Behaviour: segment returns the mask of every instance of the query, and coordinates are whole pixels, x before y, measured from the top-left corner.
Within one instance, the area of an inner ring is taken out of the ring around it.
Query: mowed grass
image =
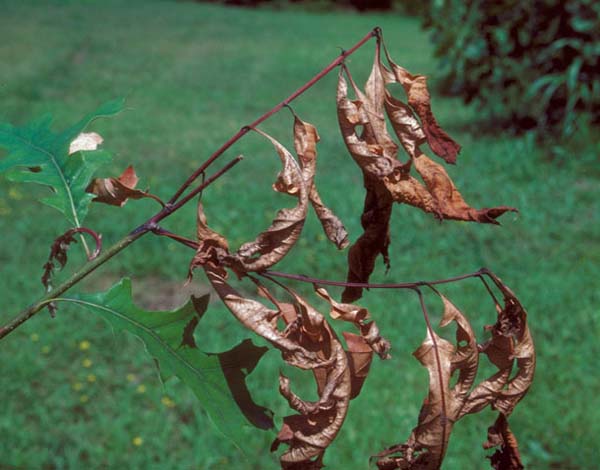
[[[0,119],[20,124],[45,112],[53,112],[59,130],[108,99],[126,95],[128,109],[118,117],[93,124],[116,159],[105,175],[114,175],[133,163],[144,186],[167,199],[184,178],[224,141],[299,86],[377,24],[382,27],[393,58],[412,72],[428,74],[435,82],[436,62],[418,20],[395,15],[315,14],[293,11],[243,10],[186,2],[4,1],[0,18]],[[580,133],[568,142],[536,142],[531,136],[515,137],[502,133],[479,135],[476,111],[434,93],[434,108],[439,120],[463,146],[458,165],[448,170],[473,206],[513,205],[520,209],[519,215],[504,215],[501,227],[437,221],[411,207],[394,207],[390,273],[379,264],[373,282],[392,282],[449,277],[486,266],[496,271],[526,305],[539,357],[534,387],[510,419],[528,468],[594,468],[600,431],[598,281],[600,277],[600,175],[597,130],[582,125]],[[274,434],[249,429],[245,456],[219,435],[183,384],[175,382],[162,385],[141,343],[129,335],[113,334],[109,326],[85,311],[64,307],[53,320],[44,312],[1,342],[0,466],[40,469],[77,468],[156,468],[164,469],[277,468],[277,457],[267,451]],[[411,355],[426,333],[416,296],[408,291],[370,291],[363,299],[393,345],[393,359],[384,364],[376,360],[361,396],[352,402],[347,422],[325,457],[329,468],[368,469],[368,456],[408,437],[427,391],[427,373]],[[44,292],[38,280],[52,240],[68,228],[53,210],[34,201],[46,189],[15,185],[0,179],[0,199],[2,324]],[[251,133],[226,153],[215,168],[242,152],[246,159],[204,193],[209,223],[228,237],[235,248],[267,226],[278,208],[291,203],[269,189],[278,169],[278,158],[267,141]],[[345,222],[353,240],[361,234],[359,217],[364,195],[361,176],[340,139],[335,110],[335,76],[334,72],[292,105],[299,115],[318,126],[321,137],[317,182],[324,199]],[[148,235],[91,276],[81,289],[102,290],[125,274],[133,278],[136,300],[147,307],[174,308],[185,300],[184,282],[191,253],[188,249]],[[326,242],[313,217],[298,245],[279,269],[333,279],[345,278],[346,256]],[[495,415],[487,412],[464,419],[455,426],[444,469],[486,468],[482,444]],[[152,201],[131,202],[122,209],[95,206],[85,224],[101,232],[107,245],[119,238],[156,211]],[[207,351],[223,351],[250,335],[216,302],[199,327],[198,344]],[[248,380],[258,402],[275,410],[277,424],[289,411],[277,392],[277,375],[282,363],[278,353],[271,351]],[[472,319],[477,332],[494,318],[493,306],[479,282],[467,281],[445,287],[444,292]],[[291,147],[291,116],[284,110],[261,127]],[[361,84],[371,69],[373,45],[367,45],[347,62]],[[192,204],[164,225],[184,235],[194,237],[195,209]],[[295,373],[293,384],[302,396],[314,397],[310,375]],[[84,261],[74,246],[66,272]],[[427,296],[433,316],[439,318],[440,302]],[[201,273],[197,273],[193,290],[207,289]],[[311,288],[297,285],[308,296]]]

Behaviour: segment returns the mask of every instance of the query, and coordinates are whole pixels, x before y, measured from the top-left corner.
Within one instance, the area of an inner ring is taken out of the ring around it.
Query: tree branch
[[[276,105],[249,125],[242,128],[216,151],[195,171],[186,180],[158,213],[139,226],[92,261],[90,261],[63,283],[55,288],[28,308],[22,311],[12,320],[4,326],[0,327],[0,340],[6,336],[42,309],[55,297],[62,294],[85,277],[136,240],[149,231],[156,231],[158,222],[174,213],[198,194],[207,186],[230,169],[242,159],[240,155],[208,179],[187,194],[183,199],[179,200],[181,196],[191,185],[211,164],[252,128],[263,122],[317,83],[332,70],[372,38],[379,37],[380,32],[379,28],[375,28],[349,49],[345,51],[311,79],[295,91],[283,101]]]

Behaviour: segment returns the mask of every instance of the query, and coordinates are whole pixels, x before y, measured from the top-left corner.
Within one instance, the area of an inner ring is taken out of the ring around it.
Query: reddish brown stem
[[[165,229],[159,226],[151,228],[151,232],[157,235],[166,237],[176,241],[179,243],[189,247],[193,249],[198,249],[198,243],[193,240],[187,238],[176,234]]]
[[[280,285],[281,285],[275,278],[279,277],[318,285],[326,285],[340,287],[383,288],[384,289],[410,289],[414,290],[420,287],[430,287],[437,292],[432,286],[436,285],[456,282],[475,277],[479,278],[483,280],[482,276],[491,274],[488,268],[482,268],[477,271],[449,278],[441,279],[430,281],[422,281],[399,283],[362,283],[339,281],[317,278],[296,274],[273,271],[270,270],[256,273]],[[156,225],[149,230],[157,235],[167,237],[194,250],[198,249],[200,243],[174,233]],[[488,285],[484,282],[489,294],[495,299],[494,295]]]
[[[242,128],[219,148],[193,173],[187,179],[168,202],[167,206],[176,202],[183,193],[206,169],[214,161],[251,129],[259,125],[292,101],[316,84],[332,70],[344,62],[345,58],[352,54],[373,37],[379,37],[380,33],[380,28],[376,27],[348,50],[344,50],[338,57],[306,83],[295,91],[289,96],[250,124]]]
[[[69,230],[67,233],[73,234],[78,233],[85,233],[89,235],[93,238],[95,243],[95,247],[94,251],[88,256],[88,260],[91,261],[98,257],[102,249],[102,235],[96,232],[91,229],[84,227],[77,227]]]
[[[172,214],[192,199],[206,187],[240,161],[241,157],[236,158],[218,172],[191,191],[184,198],[180,199],[181,196],[199,176],[204,174],[205,170],[230,147],[249,131],[249,127],[245,126],[227,141],[216,151],[193,173],[187,179],[158,213],[132,231],[125,237],[88,264],[66,281],[55,289],[56,296],[61,294],[92,272],[109,259],[146,233],[158,227],[158,222]],[[280,103],[254,121],[250,126],[257,126],[313,86],[337,66],[373,37],[380,37],[381,32],[379,28],[375,28],[349,49],[345,51],[320,72]],[[37,313],[49,302],[52,297],[49,293],[36,303],[21,312],[6,325],[0,328],[0,339],[4,337]]]
[[[243,159],[241,155],[232,160],[221,169],[205,180],[193,190],[175,204],[168,204],[159,212],[145,223],[140,226],[133,231],[134,234],[138,231],[151,230],[155,227],[157,223],[179,209],[202,191]]]
[[[313,284],[334,286],[341,287],[380,288],[405,289],[412,289],[425,286],[449,283],[455,282],[466,279],[476,277],[480,277],[489,273],[488,268],[482,268],[475,272],[449,278],[430,281],[422,281],[399,283],[363,283],[340,281],[334,281],[306,276],[275,271],[266,271],[260,274],[267,276],[279,277]]]

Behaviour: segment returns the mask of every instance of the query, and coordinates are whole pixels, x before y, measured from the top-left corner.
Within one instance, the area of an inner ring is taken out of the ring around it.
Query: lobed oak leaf
[[[81,150],[95,148],[100,140],[100,136],[91,134],[77,139],[91,122],[101,117],[107,117],[119,113],[123,107],[123,100],[116,100],[104,104],[95,111],[85,116],[74,124],[59,132],[53,131],[51,127],[52,117],[47,115],[21,127],[0,122],[0,149],[4,149],[8,152],[0,160],[0,173],[6,172],[9,180],[17,182],[39,184],[50,188],[51,192],[42,196],[39,201],[58,210],[66,217],[71,227],[81,227],[87,214],[92,196],[85,191],[95,172],[113,158],[105,150],[85,151]],[[70,148],[74,141],[76,145]]]
[[[124,279],[105,292],[93,294],[73,294],[69,299],[108,321],[116,331],[127,331],[141,339],[146,349],[158,367],[161,379],[165,381],[176,375],[183,384],[189,386],[198,399],[198,403],[208,414],[212,423],[228,438],[234,441],[239,448],[245,448],[250,425],[264,429],[273,428],[272,412],[254,402],[245,381],[267,350],[265,347],[257,347],[248,339],[227,351],[219,353],[206,352],[197,348],[193,336],[193,329],[198,327],[208,303],[208,295],[201,299],[194,298],[181,307],[171,311],[147,311],[139,307],[133,302],[131,281]]]

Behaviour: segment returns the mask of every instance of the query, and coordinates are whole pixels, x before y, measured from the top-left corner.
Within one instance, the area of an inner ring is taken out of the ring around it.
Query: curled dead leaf
[[[337,94],[337,102],[338,120],[343,137],[349,152],[362,171],[366,193],[361,223],[364,232],[348,251],[348,282],[367,282],[374,268],[377,257],[382,254],[385,265],[389,268],[388,246],[390,241],[389,226],[393,200],[382,182],[382,178],[401,165],[390,153],[391,146],[386,149],[377,141],[376,134],[377,124],[373,127],[362,100],[351,101],[348,97],[348,85],[341,70],[339,76]],[[347,287],[342,295],[342,302],[351,302],[362,297],[362,288],[354,287]],[[363,132],[358,135],[358,126],[363,126]]]
[[[289,151],[275,139],[259,130],[254,130],[268,139],[274,146],[281,160],[283,168],[273,186],[274,191],[285,193],[297,197],[298,201],[296,207],[282,209],[278,212],[271,225],[264,231],[259,234],[255,240],[243,244],[236,253],[231,256],[228,261],[233,269],[239,272],[249,272],[265,270],[281,260],[292,248],[300,236],[307,214],[309,193],[307,183],[304,179],[301,168]],[[309,182],[312,186],[312,176]]]
[[[294,139],[295,151],[298,156],[302,170],[304,180],[309,191],[309,200],[316,214],[320,221],[324,231],[329,240],[336,244],[339,249],[343,249],[349,244],[347,231],[341,221],[328,207],[324,205],[318,192],[314,180],[316,169],[316,145],[320,138],[315,127],[311,124],[303,121],[295,115],[294,128]]]
[[[417,425],[406,442],[395,446],[377,455],[377,464],[380,469],[392,469],[396,468],[409,469],[432,470],[440,468],[447,449],[451,431],[454,424],[458,419],[476,375],[478,364],[478,352],[476,339],[468,320],[449,300],[441,296],[444,306],[444,312],[440,326],[446,326],[452,322],[457,324],[456,338],[458,347],[436,334],[433,330],[428,328],[426,337],[421,346],[412,354],[427,368],[429,375],[429,393],[421,408]],[[458,377],[455,385],[450,387],[451,377],[458,370]]]
[[[430,95],[426,84],[427,78],[422,75],[412,75],[404,68],[393,62],[387,50],[384,45],[386,57],[391,68],[391,70],[381,65],[382,74],[386,83],[397,83],[401,84],[405,91],[408,98],[408,104],[415,110],[421,121],[427,141],[432,151],[437,155],[444,159],[447,163],[455,163],[457,156],[461,148],[439,125],[436,120],[431,109]]]
[[[501,412],[494,424],[488,430],[488,440],[484,443],[483,447],[487,449],[495,447],[500,447],[492,456],[488,457],[493,468],[497,470],[522,470],[524,467],[520,455],[516,438],[510,429],[506,418]]]
[[[327,291],[326,289],[320,287],[315,289],[316,293],[331,305],[330,317],[353,323],[359,330],[364,341],[373,351],[379,355],[381,359],[387,359],[391,358],[389,351],[391,347],[389,341],[380,336],[378,325],[373,321],[368,321],[370,318],[370,313],[366,308],[360,307],[353,304],[336,302]]]
[[[284,375],[280,376],[280,393],[287,399],[289,406],[301,414],[284,418],[284,426],[271,447],[273,451],[283,442],[289,445],[289,449],[280,456],[281,468],[304,468],[303,465],[310,466],[320,462],[326,449],[336,437],[345,419],[352,390],[352,376],[347,354],[337,336],[322,315],[296,293],[289,290],[294,300],[294,309],[286,309],[287,337],[308,350],[315,351],[319,358],[329,363],[325,366],[312,369],[317,383],[319,399],[315,402],[304,401],[291,391],[289,381]]]
[[[156,200],[163,205],[162,201],[156,196],[144,191],[135,188],[138,182],[138,178],[132,166],[128,166],[118,178],[97,178],[93,180],[87,188],[86,191],[96,196],[92,201],[111,205],[121,207],[126,203],[128,199],[134,199],[151,198]]]

